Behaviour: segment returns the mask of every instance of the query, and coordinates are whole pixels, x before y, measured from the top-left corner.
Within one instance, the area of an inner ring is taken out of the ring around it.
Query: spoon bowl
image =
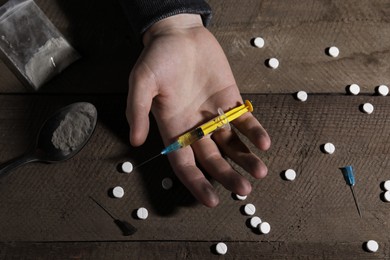
[[[51,163],[64,161],[70,159],[75,155],[86,145],[93,133],[97,122],[97,111],[94,105],[86,102],[77,102],[64,107],[56,112],[44,122],[38,134],[35,145],[33,150],[21,156],[0,165],[0,177],[4,176],[14,169],[24,164],[31,162],[42,162]]]

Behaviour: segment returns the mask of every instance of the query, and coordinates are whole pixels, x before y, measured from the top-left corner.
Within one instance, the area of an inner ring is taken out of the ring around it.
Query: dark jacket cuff
[[[174,15],[187,13],[190,14],[197,14],[201,15],[204,26],[208,25],[211,19],[212,14],[210,6],[204,0],[120,0],[121,3],[129,19],[131,24],[136,32],[143,33],[151,26],[155,23],[163,19]]]

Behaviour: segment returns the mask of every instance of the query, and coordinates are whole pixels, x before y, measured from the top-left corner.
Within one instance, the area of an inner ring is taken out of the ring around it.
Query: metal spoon
[[[78,153],[83,148],[90,138],[96,126],[97,120],[97,111],[94,105],[86,102],[77,102],[62,108],[45,121],[40,130],[36,142],[35,147],[29,152],[21,156],[0,165],[0,177],[3,177],[8,174],[12,170],[27,163],[34,162],[42,162],[51,163],[63,161],[69,159]]]

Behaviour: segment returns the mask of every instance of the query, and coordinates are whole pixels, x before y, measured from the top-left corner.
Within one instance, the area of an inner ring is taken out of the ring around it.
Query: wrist
[[[203,27],[201,16],[198,14],[176,14],[178,15],[171,16],[163,19],[157,22],[153,25],[144,33],[143,40],[145,46],[152,38],[175,31],[186,30],[199,27]]]

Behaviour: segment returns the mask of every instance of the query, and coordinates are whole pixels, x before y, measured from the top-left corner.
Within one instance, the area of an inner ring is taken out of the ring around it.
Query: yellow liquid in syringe
[[[178,137],[177,140],[162,150],[161,154],[167,154],[174,151],[187,146],[202,138],[206,135],[210,134],[218,129],[225,127],[225,126],[230,127],[229,122],[230,122],[247,112],[253,112],[253,107],[250,101],[246,100],[244,104],[232,109],[225,113],[219,109],[219,116],[218,116],[197,128],[186,133]]]

